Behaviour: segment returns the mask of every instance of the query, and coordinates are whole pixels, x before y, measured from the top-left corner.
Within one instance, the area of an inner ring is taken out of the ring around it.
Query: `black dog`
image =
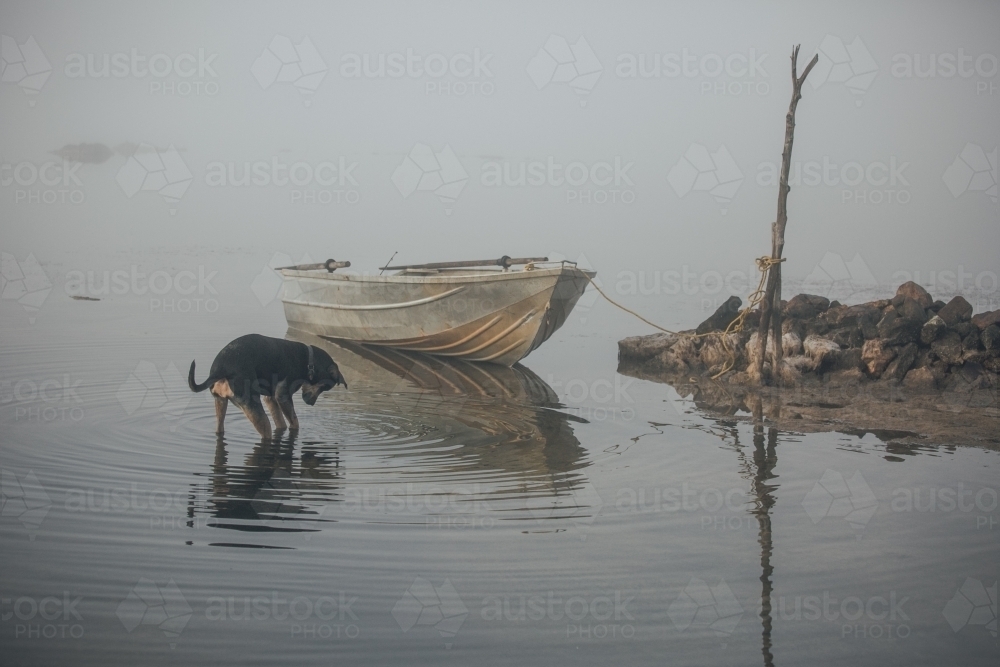
[[[314,405],[319,395],[339,384],[347,385],[336,364],[326,351],[303,343],[251,334],[234,340],[221,350],[213,362],[208,379],[199,385],[194,381],[195,361],[191,364],[188,377],[189,388],[196,393],[210,387],[215,398],[218,434],[224,434],[223,425],[229,400],[241,409],[259,433],[266,438],[271,438],[271,426],[261,402],[263,396],[278,430],[286,428],[285,417],[294,431],[299,427],[291,396],[301,388],[304,401],[310,406]]]

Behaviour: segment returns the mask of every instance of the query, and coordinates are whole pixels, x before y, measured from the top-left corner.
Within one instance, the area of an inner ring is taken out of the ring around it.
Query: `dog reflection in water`
[[[195,361],[189,366],[188,383],[191,391],[200,392],[209,389],[215,398],[217,425],[216,434],[224,434],[224,421],[229,401],[240,408],[261,436],[269,439],[272,433],[271,426],[262,404],[266,403],[274,421],[275,429],[282,430],[288,427],[297,431],[300,426],[294,408],[292,396],[301,389],[303,399],[307,405],[314,406],[320,394],[340,384],[347,385],[336,364],[327,352],[312,345],[254,334],[249,334],[233,340],[217,354],[205,382],[198,384],[195,380]]]

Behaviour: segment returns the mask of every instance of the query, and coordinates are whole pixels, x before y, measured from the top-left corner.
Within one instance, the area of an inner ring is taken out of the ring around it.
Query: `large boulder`
[[[817,318],[815,322],[824,324],[820,327],[807,323],[806,329],[811,333],[828,337],[844,347],[860,347],[866,339],[875,338],[879,336],[877,324],[882,317],[882,311],[871,304],[861,304],[853,306],[832,307]]]
[[[957,333],[964,340],[969,334],[975,332],[978,336],[978,329],[970,322],[961,322],[949,328]]]
[[[860,327],[845,327],[829,333],[827,337],[836,342],[844,348],[860,348],[865,341],[864,333]]]
[[[825,336],[831,329],[830,323],[820,318],[813,318],[805,321],[804,324],[804,331],[807,337],[810,335]]]
[[[923,322],[917,319],[900,316],[895,309],[888,309],[877,325],[879,336],[887,346],[900,346],[915,342],[919,337]]]
[[[739,297],[734,295],[725,302],[707,319],[700,324],[696,330],[696,334],[703,334],[715,331],[724,331],[736,318],[742,305],[742,301]]]
[[[882,315],[881,309],[868,303],[851,306],[842,307],[835,309],[832,308],[822,316],[835,328],[859,326],[866,321],[870,322],[874,324],[878,322]]]
[[[963,354],[962,344],[962,340],[958,333],[949,330],[931,344],[931,350],[942,360],[951,365],[957,365],[961,363]]]
[[[890,381],[901,382],[916,360],[919,348],[916,343],[910,343],[899,350],[894,358],[887,366],[881,377],[882,381]]]
[[[862,333],[864,340],[871,340],[879,337],[879,332],[877,326],[879,319],[872,320],[864,319],[859,323],[859,328]]]
[[[860,370],[863,368],[862,357],[862,349],[855,347],[854,348],[844,349],[830,355],[825,362],[828,368],[831,372],[857,369]]]
[[[904,388],[913,391],[931,391],[937,388],[937,384],[941,378],[929,367],[922,367],[912,369],[906,373],[902,383]]]
[[[829,357],[840,352],[840,346],[830,339],[814,335],[809,335],[803,342],[803,347],[805,355],[811,359],[816,370],[821,370]]]
[[[782,337],[782,349],[784,357],[789,357],[802,354],[803,350],[802,340],[798,334],[794,332],[787,332]]]
[[[745,345],[744,352],[750,366],[754,366],[758,357],[758,349],[759,341],[758,332],[754,331]],[[774,353],[774,336],[768,335],[764,360],[766,361],[772,357]]]
[[[783,366],[788,366],[793,368],[800,373],[812,372],[814,368],[813,360],[803,354],[800,354],[783,357],[782,362]]]
[[[996,351],[1000,350],[1000,326],[994,323],[984,328],[981,334],[981,341],[984,348],[988,351]]]
[[[972,331],[962,338],[962,347],[965,352],[973,352],[981,350],[983,347],[980,340],[980,333],[974,326]]]
[[[938,360],[936,354],[928,348],[922,348],[918,353],[917,359],[914,363],[913,368],[919,368],[929,366],[933,363]]]
[[[710,370],[724,366],[735,365],[740,355],[738,344],[739,340],[738,334],[731,333],[725,335],[721,334],[707,337],[703,341],[698,352],[700,361]]]
[[[1000,326],[1000,310],[995,310],[978,314],[972,317],[971,322],[982,331],[992,325],[996,325]]]
[[[926,322],[921,329],[920,336],[920,341],[925,345],[931,345],[947,328],[947,324],[939,316],[935,315]]]
[[[805,335],[805,328],[804,323],[800,320],[788,318],[782,318],[782,334],[794,333],[799,337],[800,341]]]
[[[862,348],[862,361],[868,374],[873,377],[879,377],[896,355],[896,349],[887,345],[880,339],[873,339],[865,342]]]
[[[909,297],[905,297],[900,305],[895,307],[898,315],[904,318],[918,321],[922,324],[927,319],[925,309],[916,300]]]
[[[655,357],[665,350],[670,349],[682,337],[674,334],[658,333],[652,335],[628,337],[619,341],[619,360],[641,361]]]
[[[819,295],[799,294],[790,299],[785,306],[784,313],[786,317],[802,319],[807,319],[812,318],[825,311],[830,307],[830,300]]]
[[[897,289],[896,296],[893,300],[895,302],[896,298],[902,297],[903,299],[910,298],[918,302],[921,307],[925,309],[930,308],[933,303],[933,298],[923,287],[912,281],[908,281],[900,285]]]
[[[956,296],[937,312],[937,315],[951,327],[961,322],[969,321],[972,315],[973,308],[963,296]]]
[[[778,374],[780,382],[784,385],[795,385],[801,382],[802,378],[802,372],[797,364],[799,357],[792,357],[791,360],[783,358],[780,369]]]
[[[830,372],[824,380],[831,386],[840,387],[856,387],[861,384],[866,383],[869,379],[862,370],[854,368]]]
[[[655,358],[655,362],[664,370],[669,373],[686,373],[698,364],[698,351],[693,338],[689,336],[677,336],[669,347],[660,351]]]

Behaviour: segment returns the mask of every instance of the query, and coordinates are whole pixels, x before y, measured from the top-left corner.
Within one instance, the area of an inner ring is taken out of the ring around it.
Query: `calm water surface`
[[[249,331],[287,337],[279,303],[221,299],[217,312],[173,312],[138,296],[72,302],[58,285],[36,314],[4,301],[0,461],[3,487],[0,640],[4,664],[358,664],[630,663],[703,665],[998,664],[996,584],[1000,562],[997,452],[965,447],[891,447],[872,435],[789,433],[699,414],[668,387],[616,375],[616,339],[644,331],[603,304],[585,304],[550,342],[515,369],[491,368],[324,343],[351,385],[324,394],[313,409],[297,401],[302,430],[263,444],[241,414],[230,411],[225,438],[215,438],[211,397],[188,392],[182,377],[194,357],[203,376],[220,347]],[[649,303],[666,323],[690,326],[702,315],[696,303]]]

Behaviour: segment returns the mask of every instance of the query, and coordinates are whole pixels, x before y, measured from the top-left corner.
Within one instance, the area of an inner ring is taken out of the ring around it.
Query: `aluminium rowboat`
[[[278,269],[284,278],[283,303],[288,327],[328,338],[511,366],[545,342],[564,322],[596,273],[579,267],[573,262],[548,262],[546,258],[513,259],[505,256],[498,260],[441,263],[382,268],[395,272],[387,275],[367,275],[336,270],[349,267],[350,263],[331,260],[321,264],[301,265]]]

